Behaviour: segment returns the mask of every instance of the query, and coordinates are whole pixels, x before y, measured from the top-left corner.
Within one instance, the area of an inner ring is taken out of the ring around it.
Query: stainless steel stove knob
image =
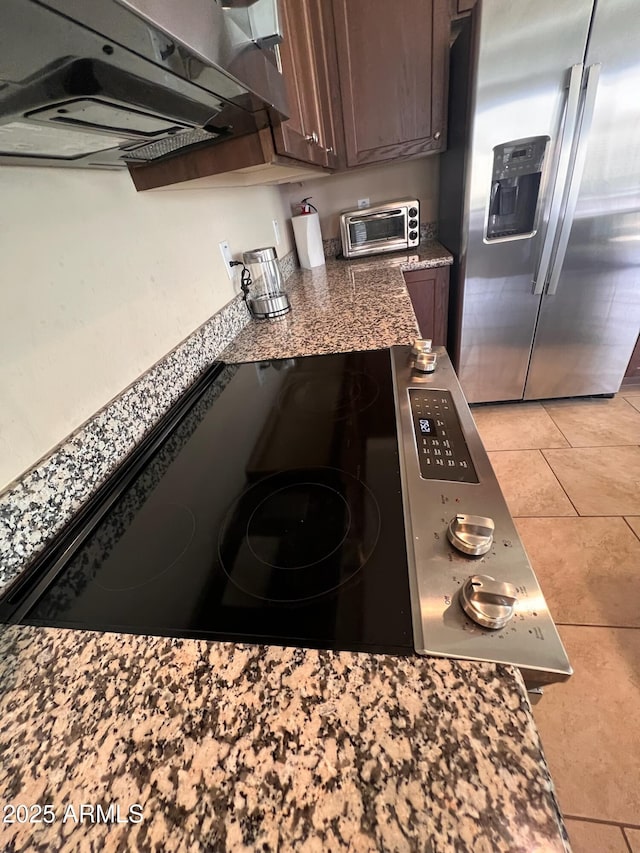
[[[496,630],[505,626],[513,616],[517,600],[515,587],[509,583],[496,581],[493,577],[485,575],[473,575],[466,580],[460,591],[460,599],[463,610],[474,621],[484,627]]]
[[[431,352],[432,346],[432,339],[425,339],[415,338],[411,351],[412,356],[416,356],[424,352]]]
[[[456,549],[467,555],[479,556],[488,552],[492,545],[495,526],[492,518],[463,514],[457,514],[448,525],[447,535],[450,542]]]
[[[435,371],[437,357],[435,353],[429,352],[424,352],[416,355],[414,362],[414,370],[425,373],[431,373]]]

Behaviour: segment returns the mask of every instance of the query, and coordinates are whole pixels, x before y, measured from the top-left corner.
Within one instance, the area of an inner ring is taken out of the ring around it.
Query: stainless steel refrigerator
[[[548,398],[615,393],[619,388],[640,330],[640,0],[480,0],[471,24],[466,25],[452,47],[448,150],[441,158],[440,238],[456,255],[452,284],[451,354],[469,402]]]

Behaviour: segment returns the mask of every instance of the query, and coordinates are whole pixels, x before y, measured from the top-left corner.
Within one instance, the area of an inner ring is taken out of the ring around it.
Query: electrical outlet
[[[272,222],[273,230],[274,232],[276,245],[280,244],[280,234],[279,223],[277,219],[273,219]]]
[[[366,208],[370,206],[370,200],[367,196],[367,198],[358,199],[357,204],[358,209],[361,209]]]
[[[229,265],[233,259],[229,245],[227,241],[221,241],[219,244],[220,251],[223,258],[228,276],[230,280],[233,280],[233,272],[234,268]]]

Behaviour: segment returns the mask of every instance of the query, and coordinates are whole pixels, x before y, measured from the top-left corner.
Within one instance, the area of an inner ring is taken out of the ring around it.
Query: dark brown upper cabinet
[[[289,119],[273,130],[276,152],[298,160],[321,166],[336,167],[338,163],[338,144],[334,107],[335,87],[332,83],[331,75],[336,63],[334,40],[330,15],[322,7],[322,0],[279,0],[280,19],[283,32],[283,43],[279,46],[281,69],[286,83],[290,114]]]
[[[446,96],[450,9],[448,0],[338,0],[333,1],[347,167],[441,151],[446,146]]]
[[[281,69],[287,88],[290,116],[281,126],[265,127],[257,132],[199,148],[162,161],[129,168],[135,185],[140,190],[179,184],[205,186],[239,186],[303,180],[332,170],[418,156],[444,149],[446,140],[446,94],[450,22],[457,13],[457,3],[464,5],[468,0],[323,0],[278,0],[284,40],[279,47]]]

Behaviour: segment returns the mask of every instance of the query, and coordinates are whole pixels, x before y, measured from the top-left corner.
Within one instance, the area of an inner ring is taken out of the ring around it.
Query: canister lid
[[[277,260],[277,255],[275,247],[264,247],[248,251],[243,253],[243,261],[245,264],[266,262],[268,261]]]

